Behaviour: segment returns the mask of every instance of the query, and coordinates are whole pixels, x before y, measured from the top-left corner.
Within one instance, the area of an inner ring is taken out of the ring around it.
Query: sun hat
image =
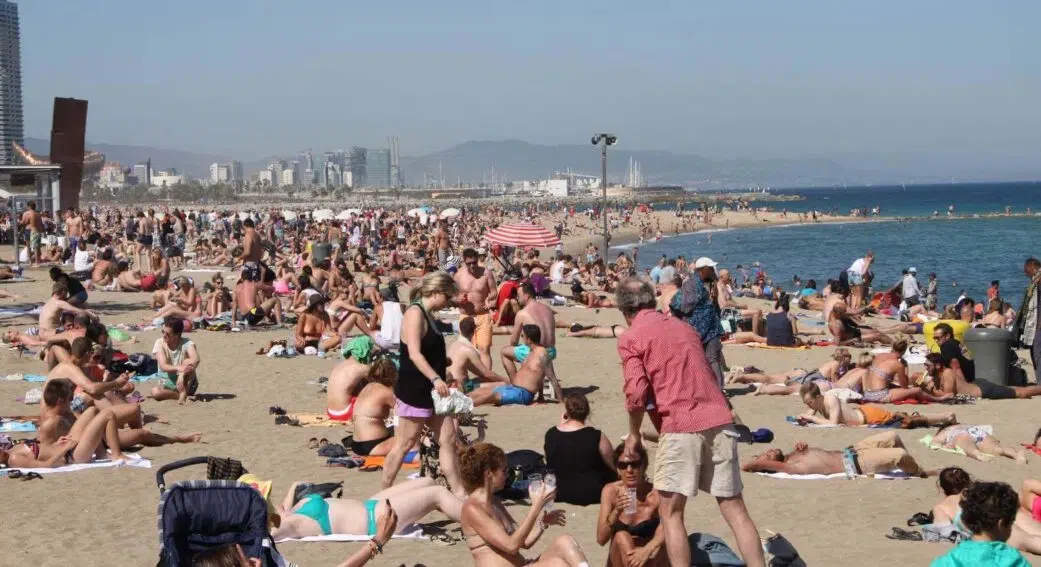
[[[265,481],[250,472],[239,477],[237,481],[250,486],[259,492],[267,505],[269,522],[275,527],[279,527],[281,522],[281,517],[276,511],[269,499],[273,483],[272,481]]]
[[[711,258],[705,257],[700,257],[695,261],[694,268],[699,269],[705,267],[710,267],[714,268],[717,266],[717,262],[713,261]]]

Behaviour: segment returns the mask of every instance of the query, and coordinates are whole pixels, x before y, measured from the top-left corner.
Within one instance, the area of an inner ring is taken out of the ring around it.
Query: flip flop
[[[273,415],[284,416],[288,412],[279,406],[270,406],[269,409],[269,415]]]
[[[307,444],[307,448],[311,450],[317,449],[318,447],[318,439],[313,437],[308,440]]]
[[[318,447],[319,449],[329,444],[329,442],[327,438],[321,438],[318,443]]]
[[[932,513],[927,513],[921,512],[914,514],[911,518],[907,520],[907,524],[909,527],[917,525],[923,525],[932,524],[933,522]]]
[[[21,481],[30,481],[36,479],[43,479],[43,476],[38,473],[34,472],[30,472],[22,476]]]
[[[923,537],[922,534],[916,531],[910,531],[897,527],[893,527],[890,534],[886,534],[886,539],[908,541],[923,541]]]

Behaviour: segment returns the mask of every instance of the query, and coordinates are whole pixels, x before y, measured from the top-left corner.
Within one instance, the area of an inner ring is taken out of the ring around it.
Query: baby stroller
[[[190,567],[194,554],[216,549],[231,544],[239,544],[247,557],[259,558],[265,567],[285,565],[275,547],[268,529],[268,506],[260,493],[249,485],[232,480],[214,480],[214,478],[236,478],[246,472],[237,461],[207,457],[195,457],[166,464],[156,472],[156,481],[161,495],[158,507],[158,529],[160,540],[160,557],[156,567]],[[179,481],[167,488],[164,479],[165,474],[177,469],[207,463],[209,480]]]

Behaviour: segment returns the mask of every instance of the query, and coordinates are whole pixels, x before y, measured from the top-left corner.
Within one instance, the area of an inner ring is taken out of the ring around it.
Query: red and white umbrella
[[[505,224],[486,233],[483,238],[493,244],[526,248],[540,248],[556,246],[561,243],[560,239],[552,232],[540,225],[524,222],[519,223]]]

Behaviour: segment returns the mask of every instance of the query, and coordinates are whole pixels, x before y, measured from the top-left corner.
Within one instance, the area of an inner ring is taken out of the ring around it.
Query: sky
[[[88,141],[194,150],[249,160],[311,148],[320,151],[356,145],[379,147],[396,134],[403,155],[420,155],[471,140],[518,139],[541,144],[587,143],[593,131],[617,133],[622,148],[669,150],[718,158],[762,158],[841,154],[899,154],[1037,159],[1041,152],[1041,3],[1036,0],[786,1],[456,0],[435,3],[428,0],[177,0],[24,0],[20,2],[26,135],[47,137],[54,95],[89,99]]]

